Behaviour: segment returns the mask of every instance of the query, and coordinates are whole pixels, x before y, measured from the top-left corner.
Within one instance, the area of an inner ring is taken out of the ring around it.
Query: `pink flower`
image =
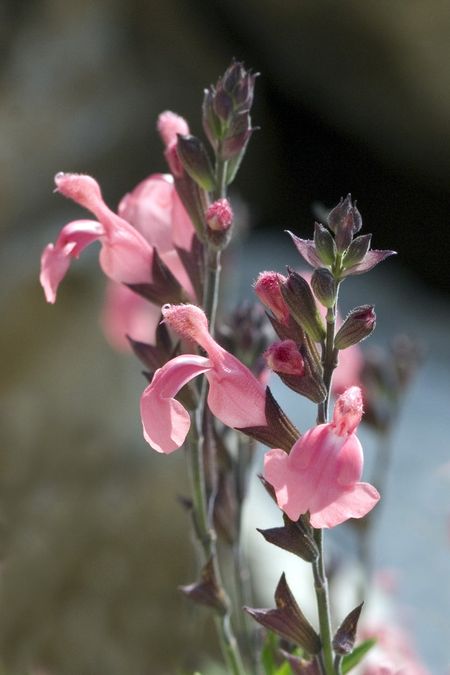
[[[362,401],[361,392],[358,387],[351,387],[336,401],[332,423],[319,425],[307,431],[294,445],[289,455],[280,449],[274,449],[265,454],[264,475],[267,481],[274,487],[278,504],[291,520],[295,521],[303,514],[309,511],[311,525],[316,528],[333,527],[350,518],[359,518],[364,516],[375,506],[380,496],[377,490],[370,484],[359,482],[362,473],[363,463],[362,447],[355,433],[362,416]]]
[[[166,323],[184,339],[198,344],[207,352],[208,357],[188,354],[176,357],[157,370],[151,383],[145,390],[141,399],[141,415],[145,439],[157,452],[171,453],[183,444],[190,426],[190,417],[188,412],[174,397],[186,383],[198,375],[205,373],[209,383],[208,405],[212,413],[227,426],[238,428],[266,425],[265,408],[265,389],[252,373],[236,358],[221,347],[209,334],[206,316],[200,308],[192,305],[166,305],[161,309]]]
[[[57,190],[89,210],[97,217],[98,221],[90,220],[80,220],[69,223],[61,231],[55,244],[50,244],[45,248],[41,258],[41,269],[40,280],[48,302],[55,303],[57,290],[69,267],[72,258],[76,258],[86,246],[97,240],[101,242],[100,264],[105,274],[114,281],[128,284],[147,283],[151,281],[151,268],[153,257],[153,249],[139,232],[127,222],[109,209],[103,200],[99,186],[93,178],[83,175],[59,173],[55,178]]]
[[[134,226],[144,237],[150,245],[157,248],[160,257],[186,291],[190,297],[194,298],[194,292],[189,278],[177,252],[177,247],[189,251],[192,245],[192,240],[195,231],[191,221],[177,193],[172,176],[168,174],[153,174],[140,183],[129,193],[124,196],[119,205],[118,209],[119,215]]]
[[[104,334],[111,346],[119,351],[130,352],[131,348],[126,335],[136,341],[154,345],[156,331],[161,315],[160,308],[122,284],[110,281],[106,290],[106,296],[101,317],[101,322]]]
[[[170,111],[165,111],[159,115],[157,123],[157,129],[165,146],[165,157],[169,167],[173,175],[178,178],[184,174],[184,168],[179,157],[177,152],[178,134],[183,135],[187,135],[190,133],[188,124],[184,118]]]

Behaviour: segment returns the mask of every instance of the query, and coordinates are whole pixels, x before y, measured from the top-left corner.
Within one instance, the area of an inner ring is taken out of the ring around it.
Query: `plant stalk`
[[[194,521],[197,536],[202,546],[205,562],[211,559],[215,581],[219,594],[222,598],[225,609],[224,613],[216,616],[216,626],[224,658],[227,665],[228,672],[232,675],[245,675],[243,664],[238,645],[232,629],[230,617],[231,609],[231,604],[223,585],[219,564],[216,542],[216,534],[212,523],[208,500],[205,471],[204,434],[204,420],[208,410],[206,406],[207,390],[207,382],[204,378],[201,387],[198,406],[195,412],[190,437],[190,462],[193,498]],[[205,244],[206,277],[204,288],[203,306],[209,325],[209,333],[214,336],[219,290],[221,265],[220,264],[220,252]],[[225,191],[226,164],[218,162],[216,170],[218,189],[221,193]]]

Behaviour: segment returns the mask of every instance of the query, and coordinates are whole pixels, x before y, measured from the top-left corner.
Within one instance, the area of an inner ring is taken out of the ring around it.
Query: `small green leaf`
[[[287,661],[286,661],[281,664],[281,665],[274,673],[274,675],[292,675],[293,673],[292,669]]]
[[[276,635],[268,630],[266,637],[263,648],[261,656],[265,675],[275,675],[276,671],[275,653],[278,647],[278,639]]]
[[[372,638],[366,640],[356,647],[352,652],[352,653],[344,657],[342,663],[342,671],[343,675],[347,673],[359,664],[363,658],[367,653],[376,643],[376,639]]]

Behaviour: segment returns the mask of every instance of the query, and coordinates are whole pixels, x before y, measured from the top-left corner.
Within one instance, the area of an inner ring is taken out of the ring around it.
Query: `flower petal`
[[[209,371],[212,367],[209,359],[194,355],[181,355],[171,360],[155,372],[152,382],[145,390],[141,398],[141,415],[145,440],[157,451],[168,454],[180,447],[184,441],[190,426],[190,417],[188,411],[177,401],[173,398],[184,385],[199,374]]]
[[[105,234],[100,222],[89,220],[78,220],[70,223],[63,227],[54,245],[49,243],[41,255],[41,263],[40,282],[44,290],[47,302],[55,303],[58,288],[70,265],[71,258],[78,257],[82,250],[91,243],[101,238]]]
[[[358,482],[344,492],[334,501],[323,509],[312,514],[310,520],[312,526],[318,528],[326,528],[333,527],[341,523],[350,518],[360,518],[366,515],[376,504],[380,498],[378,491],[371,485],[367,483]]]
[[[208,405],[212,413],[227,426],[234,428],[240,428],[266,425],[265,404],[266,395],[264,387],[248,368],[235,357],[218,346],[222,353],[219,361],[216,353],[208,352],[211,360],[214,364],[214,368],[208,372],[206,376],[210,385],[208,396]]]

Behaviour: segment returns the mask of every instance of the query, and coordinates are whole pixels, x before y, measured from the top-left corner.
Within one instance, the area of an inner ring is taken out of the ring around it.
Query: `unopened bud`
[[[215,189],[215,180],[213,170],[207,153],[201,141],[194,136],[190,135],[183,136],[178,134],[177,141],[177,153],[186,171],[200,187],[209,192]]]
[[[341,199],[338,205],[331,210],[328,216],[328,224],[330,228],[335,234],[335,241],[337,250],[341,253],[349,247],[355,234],[361,229],[362,223],[362,218],[356,206],[356,202],[353,204],[349,193],[345,199]]]
[[[223,232],[228,230],[232,224],[233,220],[233,212],[230,204],[227,199],[223,198],[212,203],[207,210],[205,215],[207,224],[210,229],[216,231]]]
[[[337,333],[335,339],[335,348],[341,350],[349,347],[360,342],[369,336],[375,328],[376,322],[376,314],[372,305],[364,305],[353,309],[348,315]]]
[[[281,291],[284,299],[289,308],[291,315],[306,333],[315,341],[320,342],[324,339],[326,334],[324,325],[322,319],[319,314],[313,294],[307,281],[299,274],[293,270],[289,270],[289,276],[285,283],[282,284]]]
[[[266,351],[264,355],[267,364],[269,368],[276,372],[299,376],[303,375],[305,369],[304,360],[297,347],[296,343],[292,340],[284,340],[272,344]]]
[[[370,248],[372,234],[367,234],[365,235],[361,235],[353,240],[344,256],[342,263],[344,268],[351,267],[361,262],[365,257]]]
[[[336,285],[334,277],[330,271],[324,268],[314,270],[311,280],[311,285],[316,297],[323,306],[327,308],[333,307],[336,301]]]
[[[289,321],[290,312],[281,292],[281,285],[287,281],[286,277],[274,271],[266,271],[260,273],[253,286],[256,294],[260,300],[273,314],[277,320],[285,324]]]
[[[334,265],[336,254],[336,246],[333,238],[330,232],[322,225],[318,223],[315,223],[314,238],[315,251],[324,265]]]

